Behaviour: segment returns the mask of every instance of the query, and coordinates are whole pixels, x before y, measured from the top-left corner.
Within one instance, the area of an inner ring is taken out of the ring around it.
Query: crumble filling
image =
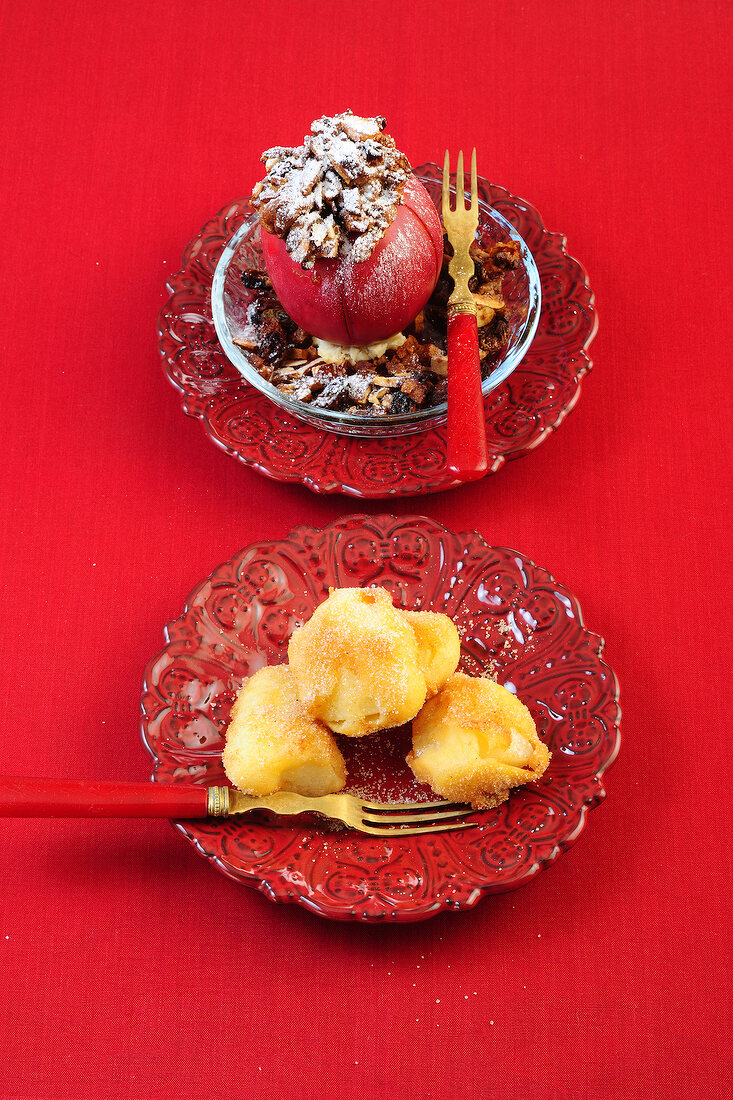
[[[266,231],[282,238],[292,259],[306,268],[312,268],[316,260],[349,257],[355,264],[367,260],[396,215],[411,168],[407,158],[397,150],[393,139],[383,132],[386,122],[383,117],[363,118],[348,110],[333,117],[324,116],[312,124],[310,133],[299,147],[274,147],[261,154],[268,174],[254,188],[252,202]]]
[[[425,307],[400,337],[365,348],[343,348],[316,340],[296,324],[283,309],[264,270],[249,269],[241,274],[243,285],[252,292],[244,331],[233,339],[261,375],[288,397],[316,407],[369,416],[409,414],[439,404],[447,398],[447,303],[454,284],[447,270],[451,255],[450,245],[445,239],[442,271],[434,292]],[[509,239],[484,250],[475,241],[471,248],[475,274],[469,283],[476,303],[482,378],[489,376],[509,339],[510,317],[502,295],[503,276],[520,264],[519,246]]]

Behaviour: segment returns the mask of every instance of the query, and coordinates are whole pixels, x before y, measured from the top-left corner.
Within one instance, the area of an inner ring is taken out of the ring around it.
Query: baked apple
[[[263,257],[273,286],[286,312],[307,332],[338,345],[364,345],[386,339],[405,328],[421,310],[431,295],[440,273],[443,249],[442,232],[437,213],[423,185],[413,176],[405,184],[402,201],[393,221],[369,257],[356,264],[348,258],[318,259],[311,270],[294,261],[288,252],[285,241],[261,228]]]
[[[293,149],[274,148],[262,155],[269,173],[252,195],[260,215],[263,256],[272,285],[287,314],[308,333],[335,344],[361,346],[384,340],[403,330],[423,308],[438,281],[443,257],[443,237],[440,221],[430,197],[388,135],[383,134],[384,118],[366,119],[348,113],[315,121],[301,148]]]

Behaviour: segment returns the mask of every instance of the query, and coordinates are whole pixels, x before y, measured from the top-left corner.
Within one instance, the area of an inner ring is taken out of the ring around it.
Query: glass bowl
[[[247,382],[289,413],[313,425],[329,431],[355,436],[394,435],[423,431],[445,421],[448,404],[444,401],[429,408],[396,415],[370,416],[317,408],[289,397],[263,378],[244,352],[234,341],[246,326],[246,313],[255,293],[242,285],[241,273],[254,268],[263,269],[258,215],[252,213],[225,247],[214,273],[211,295],[213,322],[223,351]],[[477,239],[483,249],[510,237],[520,248],[520,267],[504,275],[503,290],[509,322],[509,338],[500,358],[482,385],[484,398],[507,378],[522,360],[535,334],[541,309],[541,290],[539,273],[531,253],[516,229],[490,204],[490,183],[479,176],[479,220]],[[437,165],[429,163],[413,169],[415,175],[425,187],[439,212],[441,204],[441,172]],[[451,191],[455,193],[454,176]]]
[[[299,484],[318,494],[342,494],[362,499],[389,499],[447,491],[458,483],[447,465],[445,423],[437,423],[423,431],[389,436],[355,436],[328,431],[299,419],[248,383],[224,353],[213,324],[211,294],[214,271],[224,249],[253,210],[247,199],[234,199],[209,218],[184,248],[180,269],[166,282],[168,297],[158,315],[157,334],[163,374],[179,395],[183,413],[199,422],[209,441],[237,463],[279,483]],[[580,401],[586,379],[593,367],[588,351],[598,329],[595,296],[583,264],[568,253],[565,234],[547,229],[539,212],[530,202],[493,183],[487,193],[492,206],[512,223],[528,245],[540,274],[543,302],[536,333],[521,364],[483,401],[490,475],[496,474],[506,463],[532,454],[561,428]]]

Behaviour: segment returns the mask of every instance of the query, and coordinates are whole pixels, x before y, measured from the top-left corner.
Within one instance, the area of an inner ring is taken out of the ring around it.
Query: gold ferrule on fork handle
[[[207,789],[207,816],[212,817],[226,817],[229,813],[229,788],[224,786],[212,786]]]
[[[449,300],[447,310],[449,318],[459,314],[469,314],[475,316],[477,313],[476,304],[472,294],[466,285],[466,289],[456,287]]]

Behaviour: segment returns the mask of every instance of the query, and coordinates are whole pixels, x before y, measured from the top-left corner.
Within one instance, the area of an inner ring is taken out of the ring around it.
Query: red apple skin
[[[313,269],[305,269],[291,258],[282,239],[261,229],[263,257],[273,286],[286,312],[310,334],[338,344],[361,345],[388,338],[406,327],[423,307],[432,293],[441,270],[443,250],[442,228],[434,205],[423,185],[412,175],[406,183],[397,215],[368,259],[356,265],[347,259],[317,260]]]

